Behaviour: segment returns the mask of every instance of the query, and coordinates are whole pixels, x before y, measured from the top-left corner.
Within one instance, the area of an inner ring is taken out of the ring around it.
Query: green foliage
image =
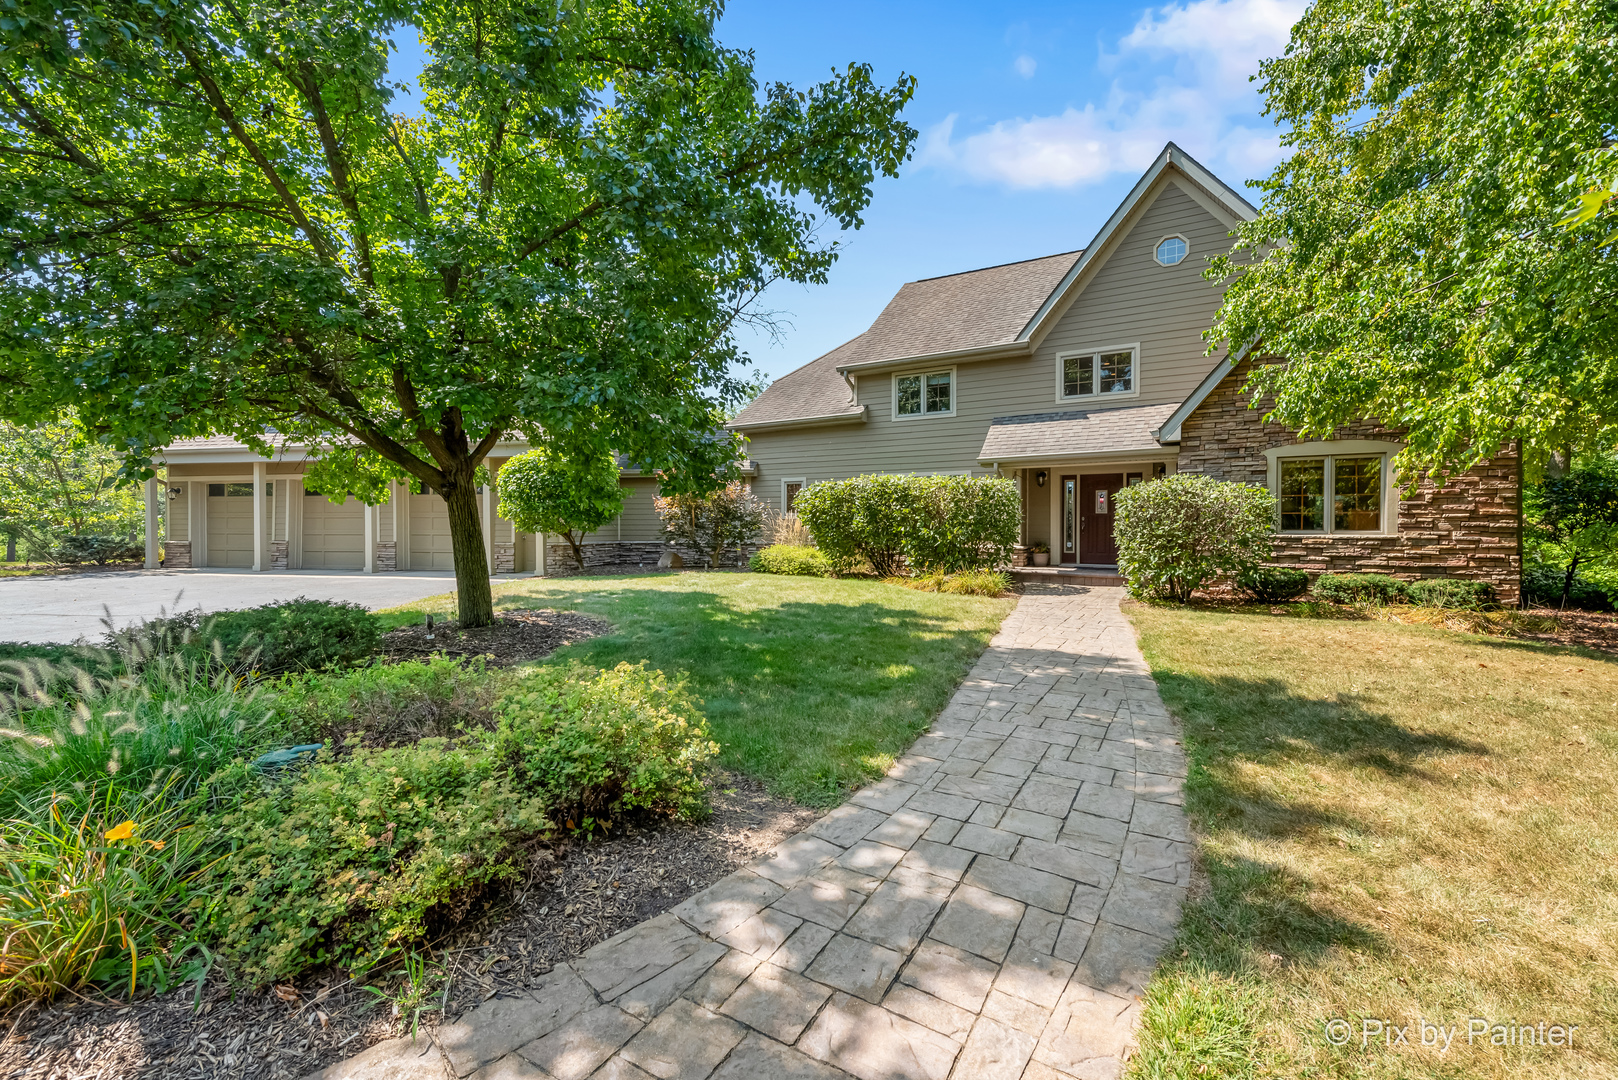
[[[1434,579],[1423,579],[1407,583],[1406,594],[1409,602],[1414,605],[1439,608],[1467,610],[1478,610],[1493,606],[1495,602],[1493,586],[1489,582],[1446,578]]]
[[[78,992],[95,983],[132,998],[138,990],[164,991],[178,980],[200,977],[206,970],[209,955],[190,939],[189,924],[206,916],[215,887],[212,871],[216,844],[204,831],[191,825],[188,807],[110,792],[88,806],[70,799],[45,799],[0,822],[0,941],[4,942],[4,962],[0,964],[0,1007],[64,992]]]
[[[201,664],[212,658],[235,670],[263,676],[361,663],[376,653],[382,635],[379,621],[360,603],[299,598],[205,616],[198,610],[167,615],[107,634],[107,646],[147,657],[173,650]]]
[[[1529,601],[1549,606],[1594,611],[1612,611],[1618,608],[1618,592],[1582,574],[1575,574],[1569,582],[1564,568],[1542,564],[1533,564],[1524,569],[1522,583],[1523,590]]]
[[[929,476],[913,478],[913,518],[905,533],[903,549],[907,563],[917,571],[950,574],[1007,565],[1021,532],[1021,498],[1013,480],[997,477]]]
[[[624,451],[673,490],[707,490],[736,455],[736,436],[714,437],[742,385],[725,372],[736,358],[735,301],[772,281],[824,282],[838,252],[819,233],[859,227],[877,175],[895,176],[917,133],[898,118],[914,88],[910,77],[884,88],[859,64],[805,89],[756,82],[752,54],[714,40],[721,7],[698,0],[641,5],[599,0],[540,7],[335,0],[170,6],[117,1],[30,8],[0,24],[0,74],[12,91],[4,117],[7,262],[0,275],[0,413],[32,423],[72,404],[142,472],[157,448],[185,435],[232,432],[266,453],[271,430],[339,463],[320,480],[330,496],[372,489],[379,470],[341,464],[352,441],[445,496],[452,513],[462,626],[487,624],[493,608],[471,500],[475,468],[503,436],[548,434],[597,452]],[[417,116],[402,115],[387,69],[394,35],[418,32],[426,55]]]
[[[708,494],[682,493],[655,496],[654,505],[662,523],[665,536],[672,541],[688,544],[707,556],[711,567],[717,568],[724,551],[731,548],[739,549],[757,538],[764,526],[767,504],[753,493],[750,485],[733,479],[723,487]]]
[[[621,512],[625,495],[616,458],[610,454],[560,455],[548,449],[535,449],[506,461],[498,474],[499,514],[522,532],[560,534],[568,541],[581,571],[585,568],[580,543],[584,535],[608,523]]]
[[[1524,494],[1524,517],[1534,540],[1538,540],[1538,557],[1554,556],[1561,562],[1563,585],[1553,598],[1560,607],[1568,603],[1581,568],[1618,554],[1618,459],[1603,455],[1527,488]]]
[[[228,886],[206,931],[255,984],[286,978],[317,965],[332,963],[363,973],[426,932],[430,916],[451,921],[487,889],[516,877],[520,849],[550,831],[546,800],[520,777],[500,768],[486,744],[430,738],[405,747],[358,750],[338,760],[314,763],[286,781],[209,817],[201,826],[229,843]],[[239,774],[216,777],[215,786],[250,790],[257,781],[240,765]]]
[[[1255,600],[1274,603],[1289,600],[1301,595],[1309,589],[1309,578],[1306,572],[1294,568],[1263,566],[1254,566],[1242,570],[1236,576],[1237,587],[1252,596]]]
[[[0,536],[15,536],[32,557],[67,562],[104,561],[131,546],[131,539],[144,532],[144,515],[138,488],[118,485],[119,458],[111,449],[87,437],[69,411],[64,417],[23,428],[0,419]],[[105,538],[96,543],[87,542],[90,537]]]
[[[660,671],[647,671],[644,661],[638,665],[622,663],[610,670],[546,667],[531,673],[499,703],[495,744],[501,757],[549,799],[554,819],[570,828],[610,820],[633,811],[689,818],[705,811],[704,771],[719,750],[683,680],[670,683]]]
[[[749,567],[753,572],[816,577],[829,576],[833,571],[831,561],[817,548],[793,545],[775,544],[764,548],[753,555],[749,561]]]
[[[812,484],[799,491],[793,507],[837,572],[848,573],[863,558],[881,578],[896,576],[902,568],[906,530],[912,516],[913,477],[882,474]]]
[[[1116,495],[1114,533],[1118,546],[1118,568],[1132,592],[1187,602],[1194,591],[1221,574],[1239,575],[1269,557],[1276,501],[1266,489],[1187,473],[1179,473],[1118,491]]]
[[[1618,117],[1618,76],[1609,6],[1560,0],[1422,0],[1394,5],[1366,0],[1327,0],[1311,5],[1294,27],[1286,53],[1261,65],[1259,77],[1288,154],[1264,183],[1261,213],[1239,227],[1237,251],[1211,262],[1209,277],[1232,279],[1209,338],[1236,348],[1261,339],[1264,354],[1289,358],[1288,365],[1259,365],[1249,388],[1275,395],[1274,416],[1307,438],[1325,438],[1346,422],[1368,416],[1407,431],[1402,465],[1459,470],[1486,459],[1515,439],[1533,448],[1611,444],[1618,410],[1618,310],[1607,300],[1618,287],[1618,261],[1609,256],[1605,221],[1561,226],[1568,203],[1591,186],[1607,186],[1615,171],[1609,136]]]
[[[114,536],[89,534],[62,536],[51,549],[52,561],[67,565],[79,565],[87,563],[105,565],[111,562],[140,560],[145,553],[142,546],[127,539]]]
[[[948,573],[1006,565],[1020,532],[1020,503],[1014,483],[1006,479],[939,476],[866,475],[839,481],[823,481],[804,488],[794,505],[797,512],[838,572],[847,573],[863,558],[882,577],[896,576],[906,564],[919,571]]]
[[[949,574],[935,572],[907,577],[888,578],[888,582],[921,591],[961,595],[970,595],[994,597],[1004,596],[1011,591],[1012,585],[1010,575],[1002,571],[990,570],[967,570]]]
[[[273,684],[270,698],[280,742],[288,745],[323,742],[339,748],[353,738],[357,745],[378,746],[395,745],[425,737],[451,737],[466,731],[493,728],[495,701],[516,676],[502,669],[489,669],[482,658],[463,661],[439,655],[424,660],[366,666],[350,671],[289,675]]]
[[[1408,601],[1408,585],[1403,581],[1385,574],[1367,573],[1327,574],[1317,576],[1312,589],[1313,595],[1319,599],[1339,604],[1389,604]]]

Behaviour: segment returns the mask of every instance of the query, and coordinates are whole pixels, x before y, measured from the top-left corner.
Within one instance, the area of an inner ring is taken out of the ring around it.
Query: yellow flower
[[[114,841],[128,839],[133,835],[135,828],[135,822],[127,820],[104,833],[106,839]]]

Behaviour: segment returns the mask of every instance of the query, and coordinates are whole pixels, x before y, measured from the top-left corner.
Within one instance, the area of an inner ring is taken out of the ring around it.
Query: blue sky
[[[731,0],[717,35],[725,45],[754,50],[758,79],[808,86],[855,60],[872,64],[880,81],[891,82],[902,72],[917,76],[919,87],[904,116],[921,132],[915,155],[895,180],[879,180],[862,229],[841,237],[843,253],[825,286],[777,285],[760,302],[783,322],[779,339],[744,328],[738,337],[752,367],[776,378],[863,331],[905,281],[1079,248],[1086,245],[1165,142],[1171,138],[1240,191],[1246,180],[1266,175],[1280,158],[1276,132],[1249,77],[1263,57],[1280,54],[1304,5],[1300,0],[1191,0],[1159,6],[1082,2],[1006,5],[979,2],[850,0],[784,3],[779,0]],[[401,52],[398,74],[421,61]]]

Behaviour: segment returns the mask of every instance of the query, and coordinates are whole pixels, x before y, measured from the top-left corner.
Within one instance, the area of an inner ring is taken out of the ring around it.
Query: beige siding
[[[654,478],[626,478],[620,482],[627,491],[621,516],[621,538],[625,541],[641,542],[658,540],[661,536],[661,523],[654,508],[654,499],[658,492],[658,484]]]
[[[166,480],[166,487],[179,488],[181,493],[169,501],[165,493],[166,507],[165,539],[180,541],[189,540],[189,483],[178,480],[171,475]]]
[[[857,401],[868,408],[867,422],[751,434],[747,453],[760,465],[755,490],[779,508],[782,479],[839,479],[872,472],[935,472],[969,470],[976,476],[988,473],[976,461],[991,420],[996,417],[1109,406],[1126,407],[1184,400],[1216,362],[1203,354],[1202,331],[1211,323],[1221,294],[1200,276],[1207,256],[1229,250],[1228,228],[1169,178],[1140,209],[1133,224],[1122,230],[1079,295],[1059,317],[1031,357],[963,364],[955,367],[955,416],[894,420],[892,412],[893,372],[874,373],[857,378]],[[1057,400],[1056,357],[1061,351],[1138,343],[1139,395],[1105,400]],[[1157,242],[1167,234],[1183,235],[1190,242],[1190,255],[1177,267],[1162,267],[1151,257]],[[937,370],[945,365],[922,365],[915,370]]]

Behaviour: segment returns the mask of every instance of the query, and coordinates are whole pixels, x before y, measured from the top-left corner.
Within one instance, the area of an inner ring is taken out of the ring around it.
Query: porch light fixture
[[[181,493],[181,489],[177,487],[169,487],[167,490],[167,496],[170,501],[173,501],[177,499]]]
[[[1038,470],[1035,475],[1035,481],[1037,486],[1041,487],[1045,486],[1048,474],[1045,470]]]

